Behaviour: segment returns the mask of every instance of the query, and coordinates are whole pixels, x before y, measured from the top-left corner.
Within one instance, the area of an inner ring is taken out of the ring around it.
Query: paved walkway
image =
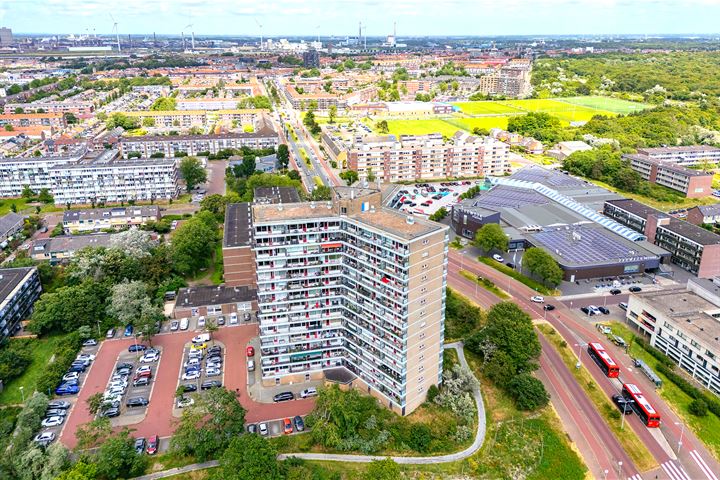
[[[455,453],[437,456],[413,457],[403,456],[389,457],[399,464],[436,464],[447,463],[462,460],[476,453],[483,445],[486,433],[486,416],[481,392],[479,388],[474,388],[473,395],[478,413],[478,422],[476,435],[472,444],[464,450]],[[333,461],[359,463],[367,463],[386,458],[385,456],[373,456],[341,454],[290,453],[278,455],[279,460],[295,457],[307,460]],[[217,460],[194,464],[137,477],[133,480],[154,480],[190,472],[218,466]],[[444,345],[446,349],[451,348],[457,351],[461,366],[470,370],[464,355],[463,345],[460,341]]]

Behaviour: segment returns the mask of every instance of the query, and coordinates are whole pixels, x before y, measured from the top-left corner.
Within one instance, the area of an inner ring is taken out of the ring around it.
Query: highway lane
[[[683,423],[654,390],[646,378],[635,371],[630,358],[617,348],[585,321],[579,319],[560,302],[552,302],[559,308],[547,315],[547,319],[555,327],[569,344],[585,343],[591,341],[599,341],[605,345],[622,368],[621,378],[624,382],[638,384],[650,402],[660,413],[663,420],[661,430],[671,446],[676,447],[680,438]],[[513,296],[516,302],[538,317],[544,317],[545,313],[540,305],[531,302],[529,298],[537,293],[520,283],[494,269],[452,250],[448,253],[450,261],[457,265],[463,263],[465,269],[484,276],[495,282]],[[685,427],[683,434],[683,448],[679,457],[680,462],[690,478],[716,480],[702,467],[704,462],[712,472],[720,472],[720,465],[691,431]],[[628,422],[661,465],[672,462],[674,454],[669,454],[640,421],[634,415]],[[581,360],[608,396],[616,392],[616,388],[602,373],[587,355],[581,355]],[[673,476],[668,473],[670,479],[675,480]],[[681,474],[677,479],[682,479]]]

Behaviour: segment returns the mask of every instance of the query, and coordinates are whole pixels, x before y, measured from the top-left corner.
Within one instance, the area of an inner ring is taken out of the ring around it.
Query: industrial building
[[[671,254],[671,262],[687,270],[701,278],[712,278],[720,274],[720,236],[693,224],[673,217],[665,213],[630,199],[608,200],[604,207],[604,215],[636,231],[644,234],[648,240]]]
[[[386,406],[403,415],[408,414],[424,402],[428,388],[441,382],[448,238],[447,227],[381,207],[380,190],[335,187],[332,201],[283,203],[284,192],[266,192],[264,203],[230,205],[226,211],[224,253],[227,283],[257,288],[260,329],[262,381],[266,385],[293,383],[314,379],[349,379],[354,386],[376,397]],[[231,266],[226,265],[229,253]]]
[[[720,287],[716,281],[691,279],[685,287],[666,288],[658,291],[644,292],[630,295],[626,315],[627,322],[635,327],[640,333],[649,338],[651,345],[666,355],[675,363],[711,392],[720,395],[720,300]]]
[[[555,171],[532,166],[524,168],[511,176],[492,179],[477,196],[453,205],[450,218],[452,227],[458,235],[472,239],[479,228],[488,223],[498,223],[508,236],[510,250],[523,250],[533,246],[544,249],[558,262],[564,273],[565,280],[572,281],[583,279],[641,273],[658,269],[667,253],[647,242],[644,236],[598,213],[607,199],[618,198],[615,194],[577,178]]]

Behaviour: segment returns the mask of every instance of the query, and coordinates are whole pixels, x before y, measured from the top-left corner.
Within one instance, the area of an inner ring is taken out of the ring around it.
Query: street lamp
[[[606,480],[608,475],[609,471],[608,469],[604,469],[604,470],[603,474],[604,472],[603,480]]]
[[[578,369],[581,367],[581,363],[582,347],[585,347],[589,344],[585,343],[579,343],[574,345],[577,346],[578,346],[579,350],[578,355],[578,360],[576,364],[576,369]]]
[[[618,476],[620,479],[621,475],[621,472],[623,463],[622,461],[618,461]]]
[[[673,422],[676,424],[674,425],[680,425],[681,427],[681,432],[677,447],[678,455],[679,455],[681,447],[682,447],[683,439],[684,427],[684,423],[677,422]]]

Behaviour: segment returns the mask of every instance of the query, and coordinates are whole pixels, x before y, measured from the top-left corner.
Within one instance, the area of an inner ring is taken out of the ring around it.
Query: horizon
[[[509,0],[499,9],[497,2],[488,0],[399,0],[389,3],[378,0],[270,0],[262,4],[247,2],[237,4],[230,0],[219,0],[202,6],[190,0],[167,0],[156,2],[129,0],[110,6],[102,0],[47,0],[41,3],[34,0],[17,0],[10,6],[0,7],[0,26],[11,28],[14,33],[28,35],[112,35],[113,18],[117,21],[119,35],[178,35],[191,32],[198,36],[285,37],[357,37],[360,21],[365,27],[362,35],[370,38],[383,37],[393,33],[393,22],[397,23],[397,38],[468,37],[490,38],[500,36],[618,36],[715,35],[719,34],[716,19],[720,17],[720,3],[716,0],[688,0],[681,2],[670,0]],[[584,25],[584,31],[579,31],[578,25]]]

